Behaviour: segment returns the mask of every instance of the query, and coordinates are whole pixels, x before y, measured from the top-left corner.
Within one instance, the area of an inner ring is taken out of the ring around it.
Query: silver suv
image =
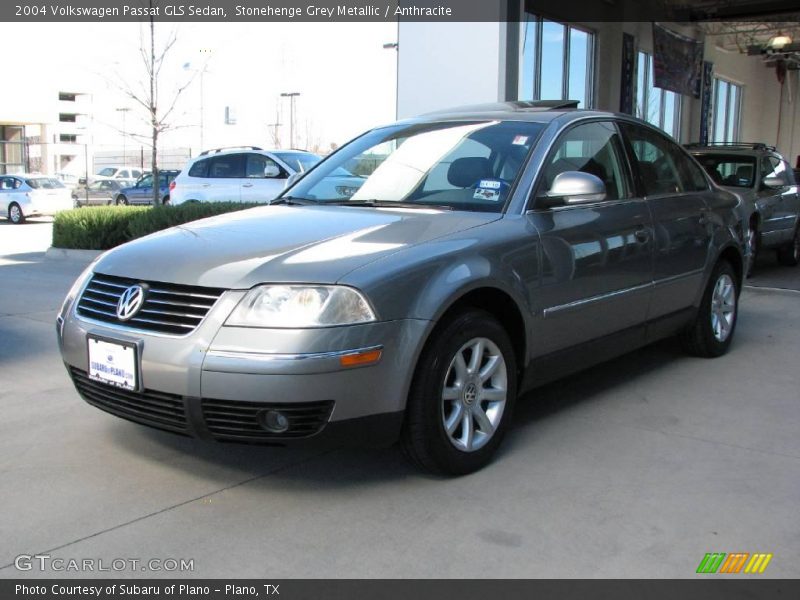
[[[686,146],[718,185],[724,186],[741,198],[741,215],[747,231],[746,236],[747,241],[746,252],[750,272],[759,252],[765,249],[775,249],[779,263],[789,266],[796,266],[800,260],[800,198],[793,171],[787,162],[773,147],[760,143],[721,143],[708,145],[691,144]]]
[[[654,127],[629,117],[542,103],[505,103],[436,114],[371,130],[335,152],[300,179],[272,205],[198,221],[120,246],[99,258],[75,281],[58,316],[58,337],[63,358],[77,390],[88,403],[122,418],[174,432],[210,440],[276,444],[311,438],[370,443],[400,442],[407,455],[422,468],[453,474],[472,472],[489,462],[511,422],[514,403],[521,392],[670,335],[678,335],[689,353],[710,358],[725,354],[733,338],[744,265],[736,197],[712,184],[704,171],[686,151]]]
[[[288,178],[297,173],[303,173],[320,161],[320,156],[305,151],[297,150],[278,150],[266,151],[254,146],[247,147],[220,148],[203,152],[186,166],[170,185],[170,203],[174,205],[190,202],[229,202],[266,203],[278,196],[286,186]]]

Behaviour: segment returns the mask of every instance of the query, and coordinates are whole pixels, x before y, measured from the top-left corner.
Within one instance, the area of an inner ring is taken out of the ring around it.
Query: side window
[[[275,166],[283,175],[283,171],[277,163],[268,157],[263,155],[250,153],[252,154],[247,154],[245,177],[250,178],[265,178],[265,168],[268,166]]]
[[[678,148],[674,146],[673,150],[676,155],[675,159],[678,166],[683,185],[684,191],[704,191],[708,190],[708,183],[701,167],[693,160],[687,156]]]
[[[685,158],[679,149],[673,147],[673,142],[649,129],[623,122],[622,128],[630,143],[634,153],[645,195],[654,195],[684,192],[684,182],[679,169],[681,164]],[[683,177],[689,178],[688,171]]]
[[[606,199],[613,200],[630,197],[621,159],[621,142],[615,126],[609,122],[595,122],[574,127],[565,133],[556,144],[555,149],[545,164],[544,173],[538,194],[542,194],[551,188],[554,179],[558,174],[568,171],[579,171],[595,175],[604,182],[606,189]]]
[[[7,190],[12,189],[11,180],[8,178],[0,178],[0,189],[5,190]]]
[[[188,176],[193,177],[208,177],[207,173],[208,169],[209,159],[204,159],[198,161],[193,164],[188,173]]]
[[[218,156],[210,159],[208,177],[213,178],[240,178],[244,177],[244,154],[228,154],[230,155]]]

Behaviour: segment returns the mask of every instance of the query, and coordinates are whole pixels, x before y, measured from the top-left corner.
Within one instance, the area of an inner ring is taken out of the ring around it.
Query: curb
[[[103,253],[103,251],[97,250],[90,250],[70,249],[51,247],[45,252],[45,258],[49,260],[82,260],[91,261]]]

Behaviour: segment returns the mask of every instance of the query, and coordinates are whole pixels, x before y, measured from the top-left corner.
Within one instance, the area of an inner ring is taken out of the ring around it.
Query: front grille
[[[133,279],[99,274],[95,274],[84,291],[77,305],[77,313],[82,316],[118,326],[168,334],[181,335],[190,333],[196,328],[225,290],[221,289],[156,282],[143,282]],[[139,284],[145,289],[144,302],[142,307],[134,317],[126,321],[122,321],[117,317],[116,310],[120,296],[128,287]]]
[[[187,435],[187,425],[183,398],[177,395],[147,390],[140,392],[131,391],[105,384],[89,379],[87,373],[75,368],[69,368],[74,383],[81,396],[91,405],[117,416],[128,420],[177,433]]]
[[[334,405],[334,401],[323,401],[304,403],[257,403],[210,399],[202,399],[202,410],[207,428],[218,441],[229,441],[252,442],[311,437],[321,431],[328,421]],[[261,424],[262,414],[268,410],[279,410],[289,419],[289,429],[281,433],[273,433],[264,429]]]

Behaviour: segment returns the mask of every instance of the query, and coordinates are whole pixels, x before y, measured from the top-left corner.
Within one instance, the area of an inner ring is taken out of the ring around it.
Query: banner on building
[[[621,71],[620,112],[627,114],[634,114],[634,93],[635,71],[635,43],[633,35],[623,32]]]
[[[702,144],[707,144],[709,140],[709,127],[711,118],[712,104],[712,89],[713,63],[706,60],[703,64],[703,77],[701,103],[701,114],[699,142]]]
[[[679,34],[653,23],[653,38],[654,84],[657,87],[700,99],[703,64],[704,43]]]

